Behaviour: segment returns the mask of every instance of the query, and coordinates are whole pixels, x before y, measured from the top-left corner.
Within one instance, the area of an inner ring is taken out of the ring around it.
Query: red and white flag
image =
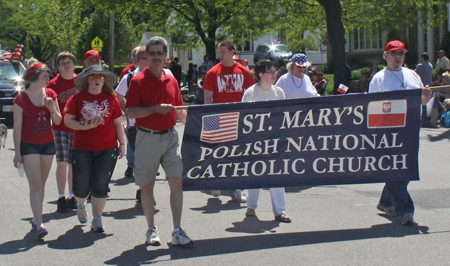
[[[404,100],[395,100],[375,101],[368,104],[367,116],[368,124],[368,128],[384,128],[405,127],[406,123],[407,101],[403,99]]]
[[[343,94],[344,94],[348,91],[348,87],[343,84],[340,84],[337,90],[339,92]]]
[[[232,140],[236,140],[238,135],[238,125],[239,111],[234,113],[228,113],[213,115],[202,116],[202,130],[200,140],[206,142],[214,143],[231,141]]]

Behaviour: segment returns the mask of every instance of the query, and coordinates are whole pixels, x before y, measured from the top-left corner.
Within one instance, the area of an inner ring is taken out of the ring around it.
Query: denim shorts
[[[39,144],[21,143],[20,146],[20,150],[21,156],[33,154],[46,155],[55,155],[56,151],[55,145],[54,141],[51,142],[43,144]]]
[[[76,197],[81,198],[87,198],[90,191],[92,195],[97,198],[106,198],[108,195],[108,186],[116,164],[118,153],[118,148],[116,147],[107,150],[99,151],[90,151],[73,148],[72,160],[73,178],[73,192]]]
[[[55,139],[56,151],[56,161],[59,162],[64,162],[71,163],[72,159],[72,146],[74,133],[72,132],[67,132],[59,130],[54,130]]]

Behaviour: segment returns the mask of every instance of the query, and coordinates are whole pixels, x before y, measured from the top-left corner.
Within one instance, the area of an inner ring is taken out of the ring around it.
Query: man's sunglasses
[[[156,55],[160,56],[164,55],[164,51],[151,51],[147,53],[151,56],[155,56]]]
[[[390,51],[390,54],[395,56],[398,55],[402,56],[405,55],[405,51],[399,51],[393,50],[395,51]]]
[[[94,79],[98,79],[96,78],[101,79],[103,80],[105,77],[102,75],[90,75],[89,78]]]

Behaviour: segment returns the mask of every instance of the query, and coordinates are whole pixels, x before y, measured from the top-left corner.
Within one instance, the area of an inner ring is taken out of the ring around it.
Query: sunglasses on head
[[[103,80],[105,77],[102,75],[90,75],[89,78],[94,79],[98,79],[96,78],[101,79]]]
[[[157,56],[162,56],[164,53],[164,51],[151,51],[147,53],[151,56],[152,56],[159,55]]]
[[[405,51],[401,51],[395,50],[394,51],[390,51],[390,54],[395,56],[396,55],[400,55],[401,56],[405,55]]]

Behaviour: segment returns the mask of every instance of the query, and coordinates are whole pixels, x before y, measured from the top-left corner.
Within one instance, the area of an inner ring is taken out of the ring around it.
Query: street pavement
[[[261,192],[257,217],[245,217],[246,204],[239,204],[230,200],[225,190],[219,198],[211,195],[206,191],[184,192],[182,227],[196,243],[190,247],[171,246],[172,224],[169,197],[169,189],[162,169],[155,188],[157,207],[156,224],[159,228],[162,246],[145,246],[146,221],[140,204],[135,201],[136,188],[132,178],[124,178],[123,174],[127,167],[125,158],[118,161],[110,186],[111,190],[106,206],[103,219],[106,229],[104,233],[90,232],[90,223],[83,225],[79,223],[75,211],[65,214],[56,213],[57,190],[55,177],[56,161],[52,166],[46,189],[44,204],[44,222],[49,231],[44,241],[37,241],[29,223],[32,215],[29,203],[28,183],[25,177],[20,177],[12,162],[14,152],[11,128],[5,149],[0,150],[0,196],[1,200],[0,231],[0,265],[144,265],[154,263],[162,265],[450,265],[449,241],[450,237],[450,183],[448,177],[450,164],[446,159],[450,145],[450,131],[443,129],[422,128],[420,135],[420,181],[411,182],[409,189],[416,206],[415,226],[402,226],[398,217],[388,217],[379,212],[376,207],[383,184],[369,184],[286,188],[287,214],[294,220],[288,224],[274,221],[269,191],[265,189]],[[181,123],[176,127],[181,136],[184,128]]]

